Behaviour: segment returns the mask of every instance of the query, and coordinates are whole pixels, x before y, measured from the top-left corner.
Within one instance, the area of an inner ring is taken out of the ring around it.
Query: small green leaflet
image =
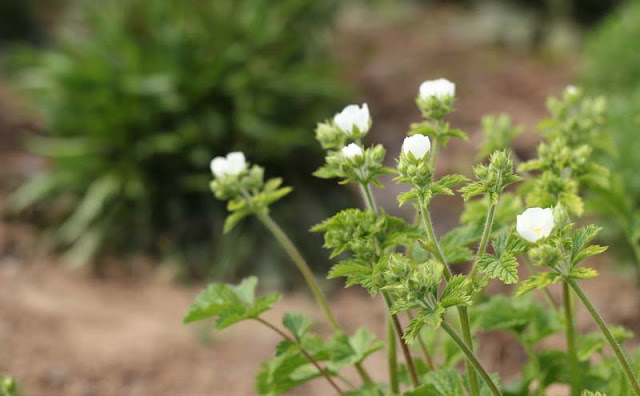
[[[255,298],[255,290],[257,283],[257,277],[247,277],[238,286],[212,283],[202,292],[197,296],[193,304],[189,307],[188,311],[183,320],[183,323],[188,323],[213,317],[217,317],[216,326],[219,329],[223,329],[233,324],[244,320],[257,318],[260,314],[270,309],[281,297],[278,293],[271,293]]]
[[[384,347],[383,341],[376,340],[374,335],[367,328],[359,328],[352,337],[348,337],[345,333],[337,333],[329,342],[329,350],[332,364],[339,367],[350,365],[362,362],[366,357]]]
[[[521,283],[516,293],[516,298],[526,293],[535,289],[542,289],[559,281],[563,278],[560,274],[549,272],[543,272],[538,274],[530,276],[530,277]]]
[[[589,268],[574,268],[568,276],[569,278],[578,279],[590,279],[594,278],[598,276],[598,272],[596,270]]]
[[[449,281],[440,299],[440,304],[445,308],[453,306],[464,306],[471,305],[472,300],[470,281],[468,277],[464,275],[454,275]]]
[[[419,311],[416,317],[410,321],[403,336],[407,343],[412,344],[425,324],[433,327],[439,327],[443,320],[442,316],[446,309],[438,302],[434,310],[423,309]]]
[[[283,318],[282,322],[284,327],[288,329],[294,337],[297,342],[301,342],[302,338],[307,332],[312,323],[310,319],[301,314],[293,313],[286,313]]]

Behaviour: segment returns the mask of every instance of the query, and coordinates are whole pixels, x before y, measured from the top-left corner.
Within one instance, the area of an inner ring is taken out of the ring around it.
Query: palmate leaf
[[[329,341],[329,350],[331,362],[333,367],[341,367],[355,364],[361,362],[371,354],[384,347],[384,343],[376,339],[374,334],[364,327],[357,330],[353,336],[349,337],[344,333],[338,333]]]
[[[263,364],[260,371],[256,377],[256,389],[259,394],[272,396],[279,395],[287,392],[291,389],[322,375],[319,371],[304,355],[296,345],[291,344],[287,349],[283,348],[277,356]],[[308,334],[303,338],[302,347],[317,361],[326,361],[329,355],[326,350],[326,345],[318,336]]]
[[[515,257],[509,252],[504,252],[498,257],[492,254],[486,254],[482,255],[476,264],[480,270],[491,278],[499,278],[504,284],[512,284],[517,283],[519,279],[517,270],[518,266],[518,263]]]
[[[257,278],[250,277],[245,279],[237,286],[222,284],[211,284],[202,292],[197,296],[193,304],[189,307],[188,311],[183,320],[183,323],[188,323],[213,317],[217,317],[216,326],[219,329],[223,329],[233,324],[244,320],[257,318],[262,313],[270,309],[281,297],[278,293],[271,293],[255,298],[255,290],[257,283]]]

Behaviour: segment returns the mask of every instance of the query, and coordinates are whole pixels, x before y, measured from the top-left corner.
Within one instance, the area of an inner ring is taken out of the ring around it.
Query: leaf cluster
[[[478,180],[467,184],[460,190],[464,199],[467,200],[478,195],[485,194],[489,197],[490,203],[494,205],[498,202],[498,197],[508,185],[522,180],[523,178],[514,173],[513,165],[513,161],[509,152],[505,150],[500,150],[491,154],[488,165],[480,164],[474,167],[474,174]]]

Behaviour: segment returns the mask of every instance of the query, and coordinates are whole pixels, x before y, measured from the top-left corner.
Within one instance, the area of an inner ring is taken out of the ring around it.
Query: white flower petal
[[[226,158],[227,164],[227,173],[230,175],[236,175],[246,169],[246,162],[244,154],[241,152],[232,152],[227,154]]]
[[[363,151],[361,147],[354,143],[352,143],[342,148],[341,153],[347,158],[352,159],[356,157],[357,156],[361,156],[363,155]]]
[[[518,234],[528,241],[535,242],[550,235],[550,234],[553,229],[555,224],[552,210],[549,208],[544,209],[537,207],[526,209],[522,214],[517,216],[516,230]]]
[[[427,136],[420,134],[415,134],[404,139],[402,147],[402,152],[406,154],[406,153],[411,152],[416,159],[423,159],[430,150],[431,146],[429,138]]]
[[[334,116],[334,122],[340,130],[349,135],[353,134],[355,126],[362,133],[366,133],[369,129],[371,120],[369,110],[366,103],[360,107],[356,105],[348,105],[339,113]]]
[[[225,158],[223,157],[216,157],[211,161],[210,166],[211,170],[215,177],[216,178],[222,178],[226,176],[227,174],[227,162]]]
[[[443,78],[439,78],[441,79],[424,81],[419,88],[419,94],[422,99],[426,101],[430,97],[442,98],[446,96],[455,96],[455,84],[448,80]]]

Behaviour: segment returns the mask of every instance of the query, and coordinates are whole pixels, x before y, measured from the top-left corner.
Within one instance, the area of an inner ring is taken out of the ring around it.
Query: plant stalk
[[[573,308],[569,289],[569,285],[565,282],[563,282],[563,299],[565,319],[565,333],[567,345],[567,350],[568,360],[571,378],[571,396],[578,396],[580,391],[580,373],[578,369],[578,365],[576,347],[576,333],[574,325]]]
[[[605,337],[610,346],[617,358],[636,396],[640,396],[640,386],[629,361],[625,353],[620,344],[616,341],[608,327],[594,306],[574,279],[567,279],[566,281],[576,293]]]
[[[387,291],[382,291],[383,296],[394,328],[395,328],[395,334],[398,338],[407,366],[413,386],[415,387],[419,386],[419,383],[413,360],[408,347],[403,338],[404,333],[398,318],[396,314],[391,314],[392,301],[391,297]],[[377,215],[378,209],[370,189],[370,184],[360,183],[361,190],[366,199],[367,208],[374,211]],[[389,370],[391,371],[396,370],[397,362],[396,352],[392,351],[394,356],[390,356],[392,352],[389,348],[388,353]],[[387,340],[392,336],[387,334]],[[393,329],[388,327],[388,331]]]
[[[403,338],[404,332],[398,318],[396,314],[391,314],[390,310],[392,305],[392,301],[390,296],[387,291],[382,291],[383,296],[386,304],[389,310],[389,314],[391,317],[396,336],[397,336],[405,359],[413,387],[417,387],[420,385],[415,367],[412,356],[406,343]]]
[[[311,290],[317,302],[324,312],[333,330],[339,332],[344,332],[332,312],[327,301],[304,258],[286,234],[276,222],[271,217],[267,212],[256,215],[271,232],[294,262],[303,276],[308,286]],[[373,384],[373,380],[364,368],[361,363],[357,363],[355,366],[364,383],[367,384]]]
[[[447,322],[443,321],[441,325],[442,327],[465,355],[468,362],[471,362],[475,369],[483,379],[491,392],[495,396],[501,396],[501,393],[491,378],[472,351],[456,332],[451,328]]]
[[[475,260],[471,270],[471,274],[470,275],[472,279],[475,279],[476,273],[478,268],[476,264],[481,256],[485,253],[487,247],[491,232],[495,217],[496,210],[497,204],[490,204],[488,210],[483,232],[478,250],[477,251]]]
[[[285,333],[269,322],[259,317],[254,320],[256,320],[271,329],[278,334],[284,339],[292,343],[298,347],[301,352],[319,371],[322,375],[333,387],[339,395],[345,395],[340,388],[333,380],[322,366],[294,339],[290,337]]]
[[[432,241],[435,247],[437,259],[441,261],[444,269],[443,273],[447,282],[451,279],[452,274],[445,256],[436,237],[431,218],[427,209],[422,203],[420,199],[420,206],[422,222],[430,240]],[[473,352],[473,341],[471,333],[468,312],[466,306],[457,306],[463,337],[467,347]],[[466,367],[469,378],[471,396],[479,396],[480,392],[478,378],[473,363],[466,359]]]
[[[387,345],[388,351],[387,355],[388,359],[389,374],[390,388],[393,393],[399,393],[399,386],[397,366],[397,345],[391,315],[388,314],[386,319],[387,325]]]

